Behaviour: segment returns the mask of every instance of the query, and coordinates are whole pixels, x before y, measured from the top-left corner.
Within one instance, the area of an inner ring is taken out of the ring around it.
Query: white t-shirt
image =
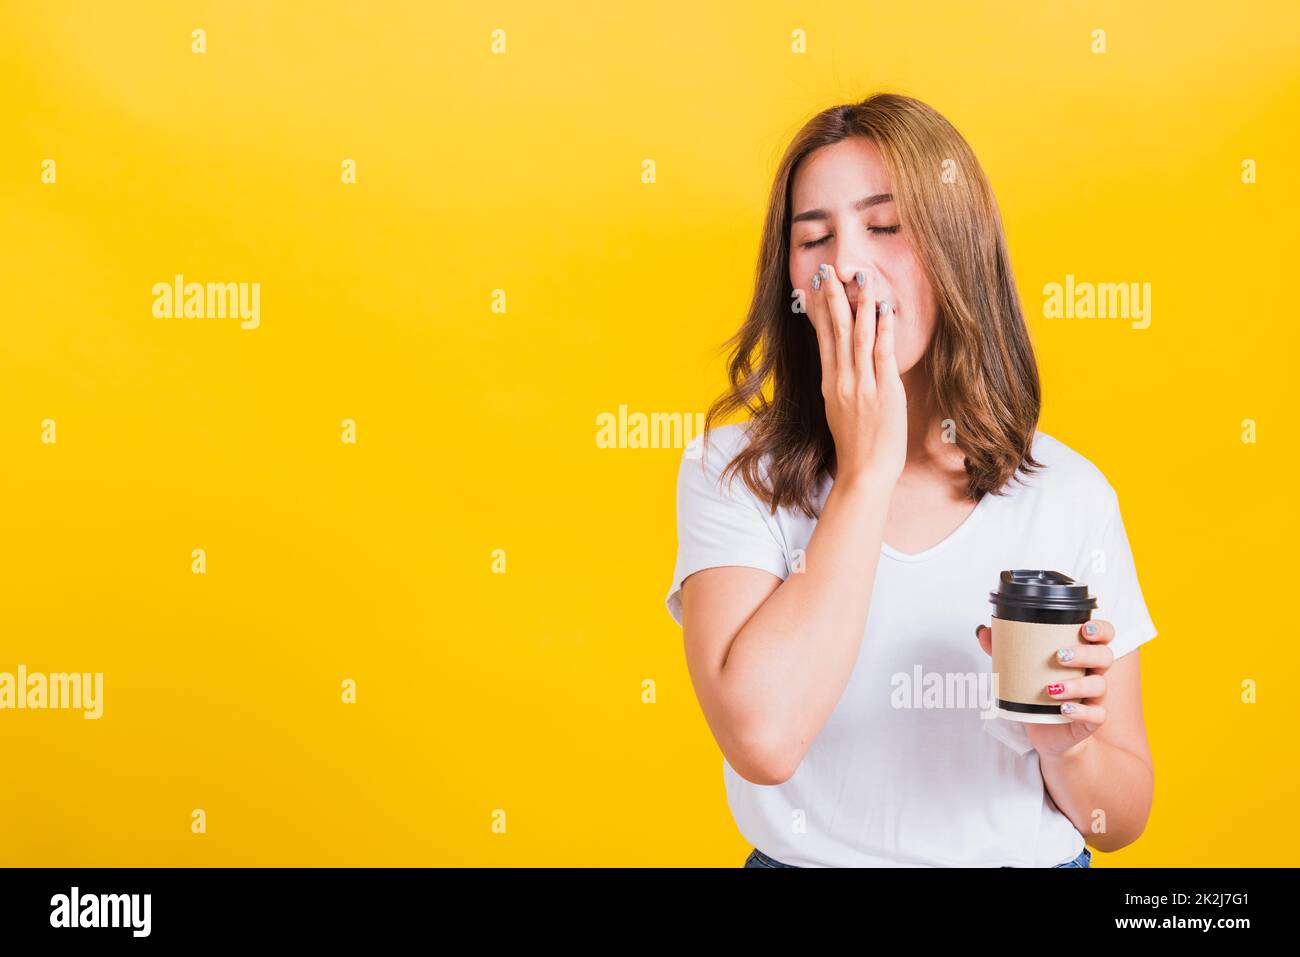
[[[1157,635],[1141,592],[1116,493],[1100,471],[1086,458],[1042,431],[1034,433],[1033,455],[1046,466],[1032,475],[1019,471],[1001,496],[986,494],[963,524],[937,545],[912,555],[883,543],[860,653],[845,691],[792,777],[780,785],[753,785],[722,760],[727,797],[739,830],[748,843],[781,862],[804,867],[881,866],[984,866],[1049,867],[1074,859],[1084,848],[1083,836],[1051,800],[1022,723],[989,717],[991,659],[979,645],[974,628],[991,622],[990,592],[997,590],[1002,569],[1056,570],[1089,585],[1099,604],[1092,617],[1112,621],[1116,634],[1110,645],[1117,659]],[[715,427],[704,455],[698,437],[684,451],[677,483],[678,555],[666,607],[682,623],[680,588],[685,577],[706,567],[737,565],[765,569],[784,580],[801,561],[817,521],[783,507],[773,517],[738,476],[720,490],[720,472],[742,447],[747,423]],[[927,707],[935,688],[948,685],[947,707]],[[823,505],[833,480],[823,473],[817,504]],[[965,681],[967,706],[956,708],[956,687]]]

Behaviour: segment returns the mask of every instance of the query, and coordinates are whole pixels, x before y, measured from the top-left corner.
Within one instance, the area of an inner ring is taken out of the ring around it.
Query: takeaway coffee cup
[[[997,714],[1011,720],[1033,723],[1068,723],[1070,719],[1060,713],[1060,701],[1047,695],[1046,685],[1082,676],[1083,670],[1062,665],[1056,660],[1057,649],[1079,643],[1079,625],[1089,620],[1098,600],[1088,593],[1088,587],[1056,571],[1033,569],[1002,570],[998,592],[990,592],[990,601],[995,607],[992,623],[992,672],[996,676]]]

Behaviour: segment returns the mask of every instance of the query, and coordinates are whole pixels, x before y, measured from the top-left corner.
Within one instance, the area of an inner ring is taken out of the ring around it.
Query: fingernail
[[[812,278],[811,283],[813,289],[816,290],[820,288],[821,281],[821,277],[820,273],[815,273]]]
[[[1075,655],[1072,649],[1068,648],[1063,648],[1057,651],[1057,659],[1062,662],[1067,662],[1074,659]]]
[[[822,275],[826,275],[829,268],[827,264],[823,263],[818,265],[818,270]]]
[[[1097,628],[1095,624],[1090,623],[1085,626],[1085,634],[1092,636],[1097,634]]]
[[[865,286],[866,276],[864,271],[860,270],[855,273],[855,279],[859,287]]]
[[[1063,683],[1052,683],[1047,686],[1047,693],[1050,695],[1060,695],[1065,691]]]
[[[977,637],[978,637],[980,633],[981,625],[977,625],[975,629],[975,633]]]
[[[1076,710],[1076,706],[1072,703],[1067,702],[1062,704],[1060,709],[1063,714],[1071,714]]]

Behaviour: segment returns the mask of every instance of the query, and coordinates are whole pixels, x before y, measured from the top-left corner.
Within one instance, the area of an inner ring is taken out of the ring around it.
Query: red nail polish
[[[1052,683],[1047,686],[1047,693],[1050,695],[1056,695],[1061,694],[1065,691],[1063,683]]]

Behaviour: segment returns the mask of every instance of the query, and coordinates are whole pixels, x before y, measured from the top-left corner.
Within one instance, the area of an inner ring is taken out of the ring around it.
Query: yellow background
[[[4,591],[0,671],[104,671],[105,714],[0,711],[0,863],[11,865],[740,865],[749,850],[726,809],[719,752],[699,711],[664,598],[675,557],[674,486],[680,450],[598,450],[594,417],[602,411],[703,411],[724,384],[717,346],[743,317],[772,168],[789,137],[817,109],[886,88],[930,101],[971,140],[1000,201],[1046,389],[1042,428],[1090,458],[1117,488],[1158,638],[1143,649],[1146,712],[1157,767],[1156,806],[1144,838],[1096,865],[1285,865],[1297,858],[1293,674],[1296,430],[1295,255],[1299,16],[1293,3],[700,4],[6,3],[0,16],[4,138],[0,169],[5,347],[0,354]],[[261,282],[262,327],[151,316],[152,285],[178,272],[193,280]],[[1080,281],[1152,282],[1152,325],[1043,319],[1041,288],[1070,272]],[[191,549],[207,549],[208,574],[191,574]],[[340,703],[342,679],[358,681],[358,704]],[[807,55],[789,52],[793,29],[808,31]],[[357,420],[358,444],[340,442],[342,419]],[[358,184],[339,182],[344,158],[357,160]],[[207,811],[208,833],[191,834],[191,809]],[[492,29],[506,30],[507,54],[490,54]],[[1258,183],[1239,181],[1244,158],[1258,161]],[[40,443],[42,419],[57,421],[57,444]],[[491,574],[492,549],[506,549],[507,574]],[[1108,53],[1089,52],[1094,28],[1106,29]],[[43,159],[57,161],[57,184],[39,182]],[[1242,680],[1258,682],[1258,704],[1241,703]],[[207,30],[207,53],[191,53],[192,29]],[[1258,422],[1257,445],[1240,440],[1244,418]],[[657,183],[640,182],[644,158],[657,161]],[[491,312],[492,289],[507,291],[506,314]],[[657,683],[657,704],[642,703],[643,680]]]

